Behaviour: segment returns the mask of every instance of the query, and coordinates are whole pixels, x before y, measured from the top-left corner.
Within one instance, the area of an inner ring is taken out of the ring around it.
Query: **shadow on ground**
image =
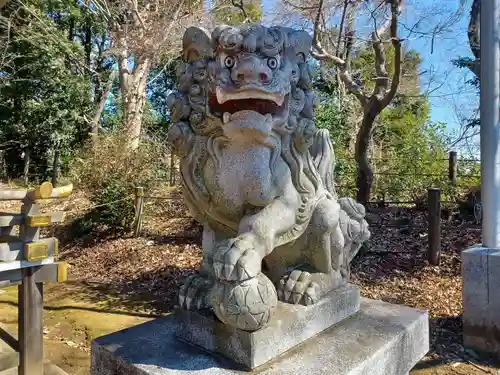
[[[430,350],[427,356],[415,366],[411,373],[416,375],[433,374],[469,374],[473,375],[478,374],[498,374],[499,362],[489,357],[483,356],[471,350],[464,349],[463,344],[463,325],[461,316],[443,317],[430,320]]]
[[[185,278],[195,273],[198,267],[183,268],[168,265],[158,270],[140,272],[135,278],[105,283],[81,281],[69,281],[62,286],[57,286],[60,297],[64,299],[77,295],[83,304],[95,306],[92,310],[116,314],[125,314],[146,317],[157,317],[170,313],[176,304],[179,287]],[[66,308],[75,309],[89,309],[89,307],[67,306],[58,306],[53,309],[62,309]]]

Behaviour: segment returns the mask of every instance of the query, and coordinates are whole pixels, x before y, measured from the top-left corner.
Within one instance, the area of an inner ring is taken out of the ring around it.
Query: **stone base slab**
[[[349,284],[326,294],[318,303],[310,306],[294,305],[280,302],[269,324],[264,328],[254,332],[248,332],[228,326],[217,320],[211,312],[204,314],[194,311],[178,310],[180,324],[177,334],[180,339],[198,346],[211,352],[218,353],[250,369],[258,367],[298,345],[357,312],[360,305],[360,296],[359,287]]]
[[[428,312],[374,300],[362,298],[360,311],[265,365],[253,371],[245,372],[231,361],[207,352],[177,339],[176,334],[180,324],[178,316],[170,315],[96,339],[92,342],[91,375],[230,375],[234,374],[285,375],[406,375],[410,370],[429,350]]]
[[[490,249],[477,245],[462,252],[463,299],[463,338],[465,347],[500,358],[500,249]]]

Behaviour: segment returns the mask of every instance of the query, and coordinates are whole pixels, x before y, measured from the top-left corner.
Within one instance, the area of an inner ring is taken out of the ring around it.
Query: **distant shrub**
[[[165,145],[153,140],[143,140],[136,151],[129,151],[126,146],[126,140],[123,136],[114,134],[96,138],[92,144],[87,145],[73,162],[71,169],[71,178],[79,188],[87,192],[94,206],[98,206],[87,216],[95,224],[101,224],[118,231],[125,231],[129,229],[134,217],[133,193],[136,186],[142,186],[147,191],[155,185],[167,183],[169,170],[168,150]]]

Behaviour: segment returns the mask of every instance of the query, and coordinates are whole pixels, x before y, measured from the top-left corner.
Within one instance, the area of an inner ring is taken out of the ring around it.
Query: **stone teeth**
[[[228,93],[223,91],[220,87],[216,87],[216,95],[218,103],[222,104],[230,100],[255,99],[259,99],[270,100],[274,102],[279,106],[283,105],[284,100],[284,96],[280,94],[274,94],[256,90],[245,90],[240,92]]]
[[[222,104],[226,102],[227,101],[226,96],[223,90],[222,90],[218,87],[216,87],[216,95],[218,103]]]
[[[284,96],[282,95],[276,95],[274,100],[277,105],[281,107],[284,101]]]

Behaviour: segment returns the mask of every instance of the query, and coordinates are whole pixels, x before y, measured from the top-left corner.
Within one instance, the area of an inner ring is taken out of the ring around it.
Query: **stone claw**
[[[192,275],[184,282],[179,292],[179,303],[180,307],[186,310],[197,310],[210,307],[209,296],[210,289],[211,285],[210,281],[206,278],[202,276],[198,275]]]
[[[230,240],[223,244],[215,251],[213,264],[215,275],[218,279],[228,281],[244,281],[257,276],[261,271],[261,265],[262,259],[250,238],[240,237],[233,240]]]
[[[319,300],[320,294],[320,288],[318,283],[311,281],[311,274],[308,272],[297,270],[293,270],[290,274],[286,274],[281,280],[277,288],[278,298],[280,301],[293,304],[301,304],[306,306],[314,304]]]

